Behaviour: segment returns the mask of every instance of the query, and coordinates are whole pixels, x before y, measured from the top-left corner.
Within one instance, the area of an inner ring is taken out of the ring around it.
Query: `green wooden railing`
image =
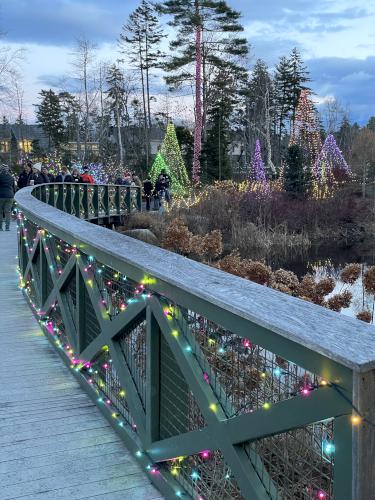
[[[134,212],[141,211],[142,205],[142,196],[140,188],[128,186],[78,184],[61,183],[57,184],[46,184],[38,186],[33,190],[33,194],[36,198],[65,212],[80,218],[91,220],[96,220],[102,218],[106,218],[129,214]]]
[[[139,193],[131,206],[131,189],[111,186],[81,186],[51,185],[21,190],[17,195],[19,211],[19,262],[22,287],[47,336],[68,364],[81,384],[109,419],[152,480],[166,498],[229,499],[368,500],[373,497],[374,403],[375,331],[373,327],[127,237],[75,217],[97,219],[140,208]]]

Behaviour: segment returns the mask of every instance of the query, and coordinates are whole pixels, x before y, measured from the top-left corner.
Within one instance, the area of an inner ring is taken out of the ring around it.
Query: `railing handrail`
[[[103,263],[114,267],[121,261],[142,270],[161,282],[155,289],[163,290],[163,284],[169,285],[198,298],[279,335],[285,339],[301,345],[357,372],[364,372],[375,368],[375,328],[356,319],[341,315],[316,305],[243,279],[176,254],[92,224],[63,212],[36,199],[32,194],[34,187],[21,189],[16,195],[16,201],[26,216],[32,216],[33,221],[72,244],[99,251]]]

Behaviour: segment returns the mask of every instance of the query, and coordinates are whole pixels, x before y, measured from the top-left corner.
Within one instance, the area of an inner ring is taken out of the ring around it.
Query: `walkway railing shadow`
[[[21,283],[28,299],[46,334],[86,390],[119,432],[159,489],[167,498],[238,499],[301,499],[367,500],[371,497],[373,472],[375,407],[374,403],[375,331],[373,327],[119,234],[76,218],[93,220],[131,212],[140,208],[140,192],[131,188],[111,186],[53,185],[22,189],[17,195],[19,210],[19,252]]]

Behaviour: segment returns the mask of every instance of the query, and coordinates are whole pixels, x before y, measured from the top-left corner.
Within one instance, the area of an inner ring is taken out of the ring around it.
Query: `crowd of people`
[[[81,173],[78,168],[74,168],[70,171],[67,166],[62,166],[57,175],[52,174],[47,167],[41,163],[35,163],[27,162],[19,176],[16,179],[12,174],[10,168],[4,164],[0,166],[0,231],[2,231],[5,220],[5,230],[9,231],[10,227],[11,214],[15,193],[18,189],[41,184],[46,184],[54,182],[59,183],[77,183],[96,184],[88,166],[84,166]],[[154,211],[164,211],[165,207],[165,203],[170,203],[171,199],[171,177],[163,170],[157,178],[154,184],[148,176],[143,183],[136,174],[126,170],[123,176],[118,177],[115,182],[116,185],[139,187],[143,192],[147,211],[151,211],[151,206]]]

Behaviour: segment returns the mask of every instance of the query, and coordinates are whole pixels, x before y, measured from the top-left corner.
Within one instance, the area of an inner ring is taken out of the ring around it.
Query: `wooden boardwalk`
[[[40,330],[17,285],[16,265],[17,261],[16,231],[13,223],[11,232],[0,232],[0,302],[1,306],[0,327],[0,499],[78,499],[89,498],[115,500],[120,499],[142,500],[162,498],[113,430],[76,381],[53,348]]]

